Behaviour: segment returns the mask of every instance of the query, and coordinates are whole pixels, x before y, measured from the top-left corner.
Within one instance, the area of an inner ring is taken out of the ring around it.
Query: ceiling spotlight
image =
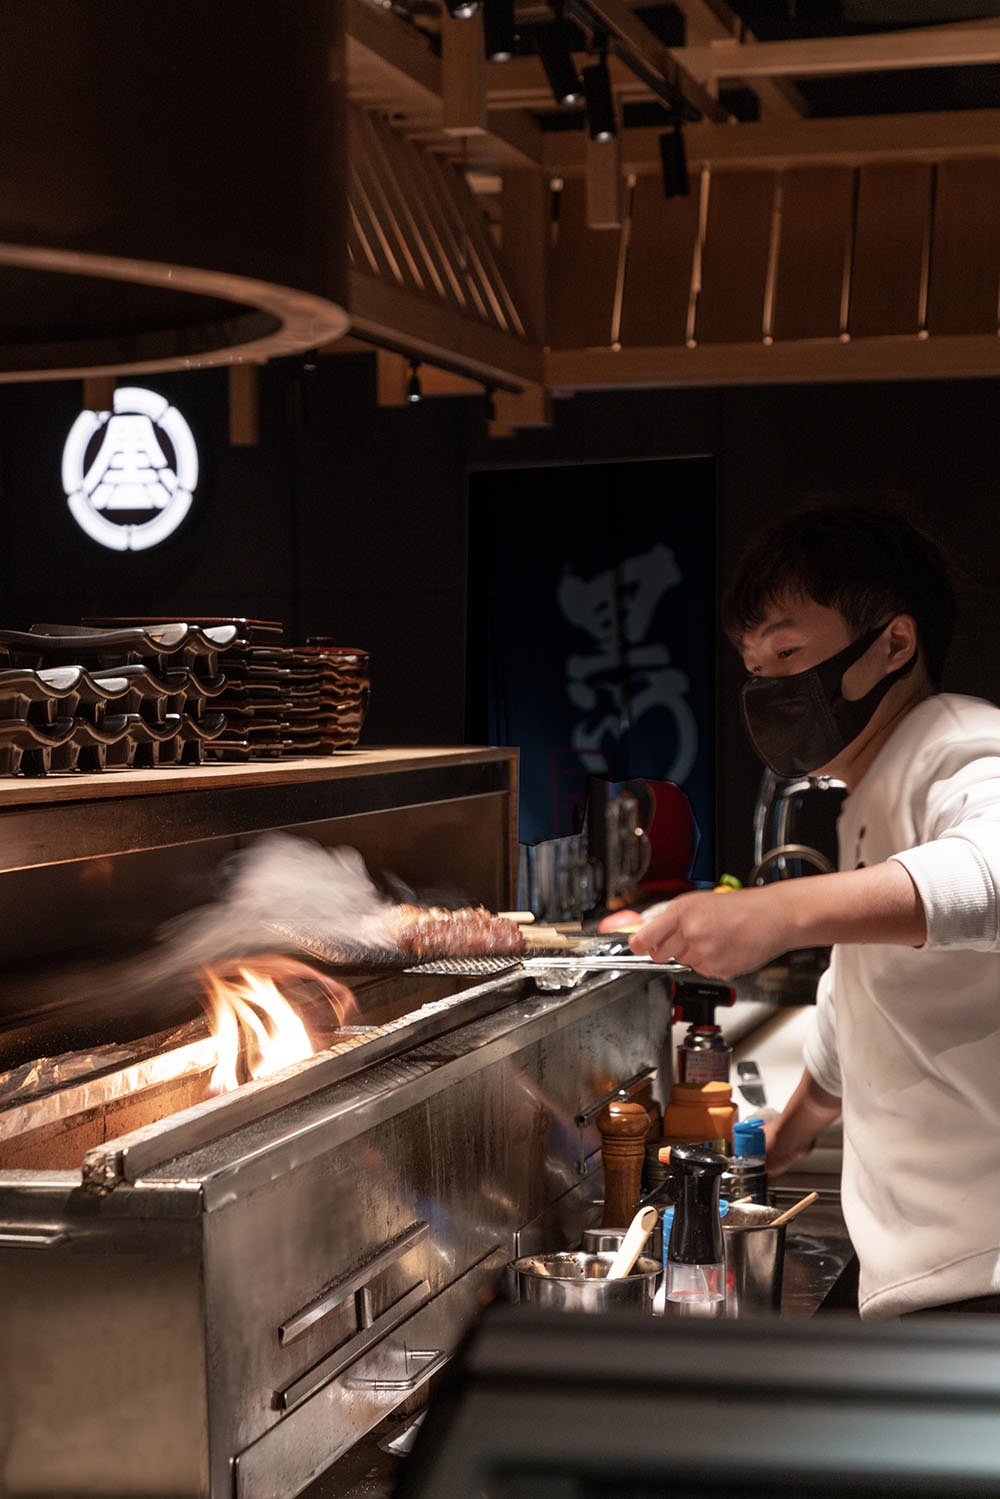
[[[410,377],[408,381],[406,393],[407,401],[412,404],[420,403],[423,394],[419,374],[419,362],[413,359],[410,364]]]
[[[483,18],[485,55],[488,61],[501,62],[510,60],[514,55],[516,48],[516,41],[514,11],[514,0],[483,0],[484,10]]]
[[[598,63],[584,68],[581,74],[584,90],[590,139],[605,142],[614,139],[617,133],[617,125],[614,98],[606,58],[603,54]]]
[[[664,193],[666,197],[688,196],[690,190],[682,123],[678,120],[674,124],[673,129],[659,137]]]
[[[535,28],[534,34],[537,50],[556,103],[560,105],[570,105],[579,102],[583,94],[582,84],[577,74],[570,48],[567,30],[561,18]]]
[[[479,0],[444,0],[445,7],[452,19],[467,19],[473,16],[479,8]]]

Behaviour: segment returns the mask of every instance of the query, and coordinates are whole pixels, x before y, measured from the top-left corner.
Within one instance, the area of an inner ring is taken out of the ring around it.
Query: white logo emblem
[[[82,411],[68,434],[62,457],[62,482],[73,518],[92,539],[113,550],[140,550],[155,546],[175,531],[190,508],[198,476],[198,454],[191,429],[179,411],[162,396],[143,388],[129,387],[114,390],[113,412]]]

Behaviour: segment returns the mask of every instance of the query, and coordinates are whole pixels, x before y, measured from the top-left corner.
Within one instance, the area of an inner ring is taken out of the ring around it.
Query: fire
[[[254,959],[254,966],[242,963],[235,965],[235,974],[210,967],[202,970],[205,989],[202,999],[217,1041],[216,1065],[209,1085],[212,1095],[234,1089],[248,1078],[261,1079],[314,1055],[318,1049],[298,1009],[280,991],[276,979],[299,986],[307,983],[309,991],[302,1009],[309,1008],[317,1030],[329,1032],[341,1026],[345,1012],[355,1007],[350,990],[307,965],[279,957]],[[315,988],[317,984],[321,993],[318,1009]]]

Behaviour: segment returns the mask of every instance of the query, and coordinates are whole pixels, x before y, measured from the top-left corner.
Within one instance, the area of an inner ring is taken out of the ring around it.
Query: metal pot
[[[785,1238],[785,1224],[772,1226],[774,1220],[782,1214],[780,1209],[753,1203],[731,1204],[722,1225],[726,1252],[726,1317],[776,1312],[780,1309]]]
[[[614,1252],[589,1253],[578,1251],[528,1256],[514,1261],[512,1268],[518,1302],[567,1311],[596,1312],[629,1307],[648,1313],[652,1312],[654,1294],[662,1267],[655,1260],[640,1257],[629,1275],[615,1280],[607,1280],[607,1273],[615,1256]]]

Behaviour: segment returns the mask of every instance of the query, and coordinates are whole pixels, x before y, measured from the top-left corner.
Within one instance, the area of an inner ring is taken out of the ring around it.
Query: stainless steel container
[[[582,1238],[582,1250],[588,1254],[616,1253],[625,1237],[626,1229],[593,1227],[585,1229]]]
[[[555,1310],[592,1313],[629,1308],[650,1314],[661,1267],[655,1260],[640,1257],[629,1276],[608,1281],[607,1273],[615,1257],[615,1251],[589,1253],[578,1251],[527,1256],[515,1261],[513,1267],[519,1302]]]
[[[786,1225],[771,1226],[782,1211],[778,1208],[748,1203],[731,1205],[722,1223],[726,1254],[726,1317],[738,1317],[748,1315],[776,1313],[780,1310]]]

